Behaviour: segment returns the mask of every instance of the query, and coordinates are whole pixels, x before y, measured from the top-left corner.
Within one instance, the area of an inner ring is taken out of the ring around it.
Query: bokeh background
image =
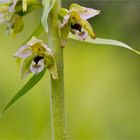
[[[93,45],[69,41],[68,47],[64,49],[65,81],[65,98],[67,117],[67,124],[69,139],[72,140],[98,140],[102,139],[109,140],[115,140],[140,139],[140,60],[140,56],[128,50],[123,48],[104,45]],[[15,103],[4,115],[0,120],[0,139],[3,140],[21,140],[19,139],[28,140],[38,140],[51,139],[50,114],[50,91],[49,74],[47,73],[43,78],[31,91]],[[140,17],[139,13],[140,5],[140,0],[72,0],[74,1],[66,0],[62,2],[64,7],[68,7],[71,3],[75,2],[88,7],[93,7],[101,10],[101,14],[98,16],[90,20],[97,37],[115,39],[126,43],[138,50],[140,50]],[[19,77],[19,72],[14,59],[12,55],[19,47],[31,34],[40,22],[41,10],[37,10],[24,18],[25,24],[24,30],[13,40],[11,37],[4,34],[5,26],[0,26],[0,109],[1,111],[4,105],[16,92],[19,89],[26,83],[28,79],[22,81]],[[45,34],[40,37],[45,39]]]

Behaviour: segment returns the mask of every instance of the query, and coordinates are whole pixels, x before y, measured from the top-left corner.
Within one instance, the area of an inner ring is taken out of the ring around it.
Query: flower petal
[[[83,40],[87,39],[88,35],[88,33],[83,27],[81,30],[73,29],[71,27],[71,33],[75,34],[78,38],[78,39]]]
[[[14,12],[16,4],[17,4],[18,0],[13,0],[12,3],[13,4],[9,7],[9,11],[10,13]]]
[[[5,3],[0,3],[0,24],[2,24],[6,22],[8,18],[8,12],[9,4]]]
[[[6,19],[4,18],[5,16],[5,14],[1,14],[0,12],[0,25],[6,22]]]
[[[86,11],[86,8],[78,4],[75,3],[71,4],[71,5],[69,9],[71,11],[77,11],[78,13],[82,13]]]
[[[21,66],[20,72],[20,76],[22,80],[23,79],[27,77],[29,73],[30,74],[31,73],[30,68],[30,67],[32,60],[32,56],[31,56],[27,58],[23,61],[23,62]]]
[[[87,39],[88,35],[87,31],[83,31],[79,33],[78,32],[77,37],[82,40],[83,40]]]
[[[62,28],[68,23],[70,16],[71,15],[67,15],[65,16],[64,17],[62,24],[61,22],[60,28]]]
[[[86,11],[80,14],[80,16],[82,19],[86,19],[85,20],[95,16],[99,14],[100,12],[100,10],[96,10],[91,8],[86,8]]]
[[[54,54],[46,54],[45,57],[46,66],[49,71],[51,74],[53,79],[58,79],[57,68],[53,55]]]
[[[27,46],[32,46],[37,43],[41,43],[43,41],[41,40],[40,40],[34,36],[27,42]]]
[[[63,48],[66,44],[68,36],[70,29],[70,15],[66,15],[65,17],[64,15],[63,21],[60,25],[61,31],[61,45]]]
[[[81,20],[79,24],[85,29],[83,30],[86,30],[87,31],[89,36],[94,39],[95,39],[96,36],[95,33],[94,33],[92,28],[90,24],[87,20]]]
[[[20,48],[18,50],[14,55],[16,57],[22,58],[26,58],[30,56],[31,54],[32,56],[32,52],[31,48],[26,45],[25,45]]]
[[[37,65],[33,60],[31,66],[30,65],[30,69],[33,74],[37,74],[41,72],[44,68],[45,67],[44,63],[44,59],[41,59],[38,63]]]
[[[42,42],[41,45],[42,47],[46,49],[46,51],[51,53],[52,51],[49,47],[48,49],[48,45]]]

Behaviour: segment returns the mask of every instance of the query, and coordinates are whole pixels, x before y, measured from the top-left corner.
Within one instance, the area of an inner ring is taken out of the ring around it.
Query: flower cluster
[[[38,0],[3,0],[1,1],[0,2],[0,25],[2,24],[6,24],[7,26],[7,31],[8,33],[12,33],[14,35],[22,31],[22,30],[24,26],[23,20],[23,16],[27,14],[33,10],[35,9],[33,8],[35,4],[38,4],[39,6],[39,2],[36,1]],[[27,12],[27,7],[29,3],[30,8]]]
[[[57,79],[57,69],[53,54],[50,48],[48,48],[47,44],[40,40],[35,37],[32,37],[27,43],[20,48],[18,50],[14,55],[17,59],[22,60],[21,63],[21,67],[20,74],[22,79],[26,77],[29,73],[37,74],[47,68],[50,72],[53,78],[53,79]],[[98,10],[93,9],[84,7],[77,4],[72,4],[68,10],[64,8],[60,9],[59,15],[61,22],[60,26],[61,30],[61,45],[64,46],[66,45],[66,41],[68,37],[69,32],[76,35],[78,39],[85,40],[89,36],[94,39],[95,39],[95,33],[94,33],[90,24],[87,20],[88,19],[97,15],[101,12]],[[23,16],[35,9],[34,8],[33,5],[35,4],[42,3],[38,0],[3,0],[3,2],[0,2],[0,24],[5,23],[7,24],[7,30],[15,34],[20,32],[23,28],[24,24],[23,23]]]
[[[15,8],[18,1],[16,0],[2,0],[4,1],[0,2],[0,24],[7,24],[7,31],[10,32],[17,33],[21,31],[23,27],[23,21],[21,16],[17,14],[15,14]]]
[[[36,37],[32,37],[30,41],[29,41],[24,45],[20,48],[18,50],[14,55],[16,57],[20,59],[23,59],[21,66],[21,74],[20,74],[22,79],[26,77],[27,75],[31,73],[36,74],[40,73],[43,69],[47,68],[50,72],[51,73],[53,78],[56,79],[57,79],[57,70],[53,54],[50,48],[48,48],[47,44],[46,44],[41,40],[37,39]]]
[[[60,11],[60,16],[62,17],[61,24],[61,31],[62,31],[61,33],[63,41],[66,37],[67,38],[69,32],[71,32],[71,33],[76,35],[79,39],[84,40],[89,36],[94,39],[95,39],[95,33],[94,33],[90,24],[87,20],[88,19],[95,16],[99,14],[100,12],[99,10],[91,9],[93,8],[88,8],[81,6],[77,4],[72,4],[69,9],[70,10],[68,10],[64,8],[63,7]],[[64,44],[65,46],[65,41]]]

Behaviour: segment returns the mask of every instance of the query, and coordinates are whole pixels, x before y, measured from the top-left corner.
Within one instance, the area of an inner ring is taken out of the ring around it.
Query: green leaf
[[[12,98],[6,105],[2,111],[1,115],[14,103],[21,97],[25,94],[37,84],[41,79],[44,75],[46,71],[46,70],[45,68],[42,72],[36,75],[35,75],[22,87]]]
[[[134,49],[128,45],[122,42],[110,39],[104,39],[100,38],[92,39],[89,37],[85,40],[84,41],[84,43],[96,44],[105,45],[109,45],[122,47],[130,50],[140,55],[140,52]],[[69,39],[72,39],[77,41],[81,41],[82,44],[83,42],[82,40],[79,40],[76,38],[77,37],[71,34],[69,34]]]
[[[56,0],[42,0],[43,9],[43,13],[41,21],[44,28],[47,33],[48,31],[48,26],[47,22],[49,13],[53,7],[55,3]]]

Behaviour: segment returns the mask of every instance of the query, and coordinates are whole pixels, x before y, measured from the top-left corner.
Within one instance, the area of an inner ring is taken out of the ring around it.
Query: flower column
[[[48,43],[49,47],[53,50],[54,55],[57,66],[58,74],[58,80],[53,80],[55,79],[51,78],[51,90],[52,88],[51,95],[51,117],[52,135],[52,139],[55,140],[65,140],[67,139],[66,132],[65,114],[64,99],[64,85],[63,66],[63,51],[61,47],[60,38],[60,26],[58,18],[58,14],[61,4],[60,0],[56,0],[56,1],[53,8],[49,14],[48,21]]]

